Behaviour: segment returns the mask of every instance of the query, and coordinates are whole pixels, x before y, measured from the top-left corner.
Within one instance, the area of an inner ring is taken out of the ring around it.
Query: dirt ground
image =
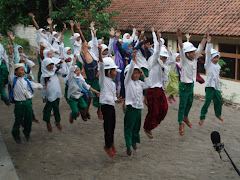
[[[86,122],[82,121],[80,117],[72,124],[69,123],[69,118],[70,108],[63,97],[60,104],[63,131],[59,132],[54,124],[54,119],[52,115],[51,121],[53,126],[53,133],[47,133],[46,125],[42,120],[42,113],[44,105],[39,95],[39,91],[35,89],[35,96],[33,100],[33,107],[36,117],[40,120],[40,124],[33,123],[31,137],[31,142],[27,143],[22,134],[23,145],[16,144],[11,135],[11,129],[14,121],[13,104],[9,107],[5,106],[1,100],[0,105],[0,112],[1,116],[0,125],[0,129],[18,175],[21,180],[35,180],[56,179],[63,180],[96,179],[108,180],[109,179],[136,179],[197,180],[195,179],[203,180],[214,179],[212,180],[237,179],[239,178],[229,161],[225,162],[220,160],[218,154],[214,151],[210,137],[212,131],[217,130],[221,135],[222,141],[236,165],[240,168],[240,130],[240,111],[229,107],[223,106],[223,116],[226,122],[222,123],[214,117],[213,105],[210,106],[204,126],[202,128],[197,125],[199,119],[200,109],[205,101],[195,100],[189,116],[193,126],[192,130],[185,125],[185,135],[181,138],[178,133],[177,112],[178,114],[178,103],[169,106],[169,110],[165,119],[153,132],[155,140],[151,141],[146,137],[142,128],[140,132],[141,141],[136,152],[129,158],[126,154],[123,126],[124,126],[124,115],[120,104],[116,104],[116,117],[115,144],[119,153],[115,159],[111,159],[103,150],[104,140],[103,121],[97,119],[96,108],[91,107],[91,120]],[[146,106],[142,111],[142,127],[147,111]],[[224,152],[222,152],[223,160],[228,160]],[[34,73],[36,78],[37,67],[36,66]],[[62,82],[62,90],[64,90],[64,86]]]

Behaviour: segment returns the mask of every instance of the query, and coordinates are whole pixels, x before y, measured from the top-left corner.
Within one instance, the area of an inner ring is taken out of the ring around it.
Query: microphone
[[[221,150],[223,147],[223,143],[222,145],[220,135],[217,131],[213,131],[211,134],[211,140],[214,146],[213,146],[215,149],[219,154],[220,155]]]

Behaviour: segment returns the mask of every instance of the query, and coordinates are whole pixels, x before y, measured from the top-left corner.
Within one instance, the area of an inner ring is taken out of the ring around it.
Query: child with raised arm
[[[98,62],[97,64],[98,59],[95,55],[95,54],[89,51],[90,47],[87,43],[82,32],[80,28],[80,24],[78,23],[76,23],[76,25],[81,37],[82,43],[81,54],[80,52],[79,60],[82,61],[83,65],[83,69],[86,75],[86,83],[90,85],[93,88],[98,91],[100,91],[100,87],[98,77]],[[99,103],[99,99],[95,93],[95,97],[93,99],[93,106],[97,107],[98,108],[97,113],[99,119],[101,120],[103,119],[101,109],[101,104]],[[92,98],[89,98],[89,101],[87,102],[88,106],[86,110],[86,116],[82,118],[86,119],[84,120],[90,119],[89,109],[92,101]]]
[[[193,44],[189,42],[186,42],[182,43],[182,33],[180,29],[177,30],[180,57],[181,61],[180,60],[181,68],[181,78],[179,84],[179,100],[180,98],[179,105],[178,117],[179,129],[179,135],[182,136],[184,135],[184,125],[183,120],[187,125],[188,127],[192,128],[192,125],[189,120],[188,115],[192,105],[193,100],[194,92],[193,93],[194,82],[196,82],[197,62],[197,60],[204,47],[206,43],[206,39],[209,34],[208,30],[203,39],[199,45],[198,48],[199,49],[195,48]]]
[[[24,122],[24,126],[23,133],[25,137],[28,142],[30,141],[30,135],[33,117],[32,102],[33,92],[33,88],[43,89],[42,85],[38,83],[34,83],[33,81],[29,81],[25,78],[24,77],[25,73],[25,69],[23,64],[22,63],[18,63],[14,65],[13,61],[13,57],[11,56],[13,51],[10,46],[11,51],[9,49],[10,57],[9,78],[9,97],[11,102],[15,104],[14,112],[15,116],[15,121],[12,130],[12,134],[16,143],[21,144],[22,142],[20,137],[20,133],[19,129],[21,124],[23,120]]]
[[[120,72],[113,59],[109,57],[103,59],[102,57],[101,50],[102,46],[99,46],[99,73],[100,71],[99,77],[99,81],[101,89],[100,94],[100,98],[101,108],[103,116],[104,124],[104,130],[105,144],[104,149],[108,155],[112,158],[114,158],[117,153],[116,149],[114,145],[114,134],[116,119],[115,110],[114,105],[115,107],[115,101],[117,100],[116,93],[116,86],[113,80],[116,76],[117,71]]]
[[[53,109],[55,120],[55,124],[60,132],[61,130],[62,132],[62,127],[60,123],[61,119],[60,117],[59,106],[60,99],[62,96],[61,88],[58,76],[59,75],[65,74],[66,68],[64,67],[65,63],[61,64],[63,65],[60,69],[60,66],[57,67],[54,62],[51,58],[45,58],[42,63],[42,68],[41,83],[44,87],[44,88],[41,92],[41,96],[43,100],[43,103],[47,103],[46,104],[43,111],[43,119],[46,123],[48,132],[52,132],[52,127],[50,122],[50,118],[51,110]]]
[[[72,125],[74,119],[76,120],[80,113],[81,111],[81,114],[84,114],[83,109],[84,111],[87,107],[87,105],[83,97],[84,94],[88,95],[88,91],[91,91],[97,94],[99,98],[100,93],[94,89],[89,85],[86,83],[82,75],[79,67],[75,65],[76,63],[77,58],[75,58],[73,62],[71,67],[69,68],[68,81],[68,97],[67,95],[68,102],[71,108],[72,112],[70,115],[70,117],[69,121]]]
[[[204,66],[207,72],[207,79],[205,91],[206,93],[205,102],[201,110],[200,120],[198,124],[201,128],[202,127],[205,119],[205,117],[208,111],[208,108],[211,102],[212,99],[214,103],[214,109],[216,117],[221,121],[224,122],[223,118],[221,117],[222,109],[222,102],[220,88],[220,71],[221,67],[218,63],[220,57],[220,53],[214,49],[212,49],[211,39],[210,35],[207,39],[206,52],[206,58]]]
[[[3,41],[3,37],[1,33],[0,34],[0,89],[1,99],[8,107],[10,104],[10,103],[4,88],[5,86],[8,82],[8,78],[9,62],[8,57],[4,48],[2,44],[1,43],[2,39]]]
[[[156,44],[154,53],[152,57],[149,61],[150,72],[149,73],[149,79],[151,83],[151,87],[147,90],[146,95],[148,106],[148,111],[144,124],[144,131],[148,138],[152,140],[154,140],[154,138],[152,134],[152,130],[158,126],[165,117],[167,113],[168,109],[168,105],[166,97],[163,88],[163,84],[164,76],[168,74],[169,70],[167,65],[164,63],[166,62],[168,57],[169,57],[169,54],[165,47],[162,46],[162,43],[160,39],[161,37],[161,33],[158,29],[157,35],[158,33],[158,42],[154,42]]]
[[[136,58],[137,50],[134,50],[132,54],[132,60],[130,64],[131,65],[126,66],[124,73],[125,74],[126,74],[124,82],[125,86],[126,95],[125,100],[126,107],[124,121],[124,133],[127,150],[127,155],[131,157],[131,145],[136,152],[137,147],[136,143],[140,143],[140,135],[139,133],[141,125],[141,111],[144,107],[143,102],[143,90],[149,88],[151,85],[149,80],[144,74],[140,67],[136,64],[137,62]],[[140,80],[139,81],[140,75],[144,78],[144,82]]]

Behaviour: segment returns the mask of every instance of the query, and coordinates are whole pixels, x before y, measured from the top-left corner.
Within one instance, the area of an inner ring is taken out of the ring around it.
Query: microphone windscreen
[[[221,142],[220,135],[217,131],[213,131],[211,134],[211,140],[213,144],[217,144]]]

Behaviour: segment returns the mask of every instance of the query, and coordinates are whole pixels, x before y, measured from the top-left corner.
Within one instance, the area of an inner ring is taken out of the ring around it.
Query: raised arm
[[[14,64],[13,53],[14,49],[13,51],[13,47],[11,44],[9,47],[9,71],[8,80],[11,85],[13,84],[14,74]]]
[[[211,48],[212,50],[211,37],[209,36],[208,35],[206,49],[206,53],[205,64],[204,65],[205,69],[207,69],[211,63]]]
[[[69,23],[71,27],[71,31],[73,37],[74,35],[74,23],[71,19]]]
[[[61,36],[63,36],[66,30],[66,25],[67,24],[63,23],[63,29],[61,33]]]
[[[109,51],[108,54],[110,57],[112,55],[113,47],[114,37],[115,31],[113,27],[112,27],[110,31],[109,30],[110,37],[109,41],[108,50]]]
[[[39,27],[35,19],[35,17],[33,13],[29,13],[29,15],[32,19],[34,26],[36,29],[37,30],[39,30]]]
[[[51,36],[53,32],[52,22],[53,22],[50,17],[49,19],[48,17],[47,21],[49,25]]]
[[[84,36],[82,32],[80,27],[80,23],[79,22],[75,22],[77,28],[79,32],[81,39],[83,43],[86,41]]]
[[[132,61],[130,62],[130,66],[128,71],[126,75],[124,80],[124,84],[126,85],[130,82],[134,69],[136,63],[137,65],[136,56],[137,50],[134,50],[132,53]]]
[[[190,42],[191,35],[188,33],[186,33],[185,36],[187,40],[187,42]]]
[[[161,37],[161,33],[159,29],[157,33],[158,35],[158,39],[157,43],[155,47],[154,53],[152,59],[151,67],[152,67],[159,62],[158,61],[158,60],[161,49],[162,43],[160,39]]]
[[[210,29],[208,28],[200,44],[201,44],[202,48],[204,48],[207,41],[207,39],[210,33]]]
[[[178,33],[176,33],[178,37],[178,43],[181,49],[183,48],[182,36],[182,32],[178,27],[177,32]]]

